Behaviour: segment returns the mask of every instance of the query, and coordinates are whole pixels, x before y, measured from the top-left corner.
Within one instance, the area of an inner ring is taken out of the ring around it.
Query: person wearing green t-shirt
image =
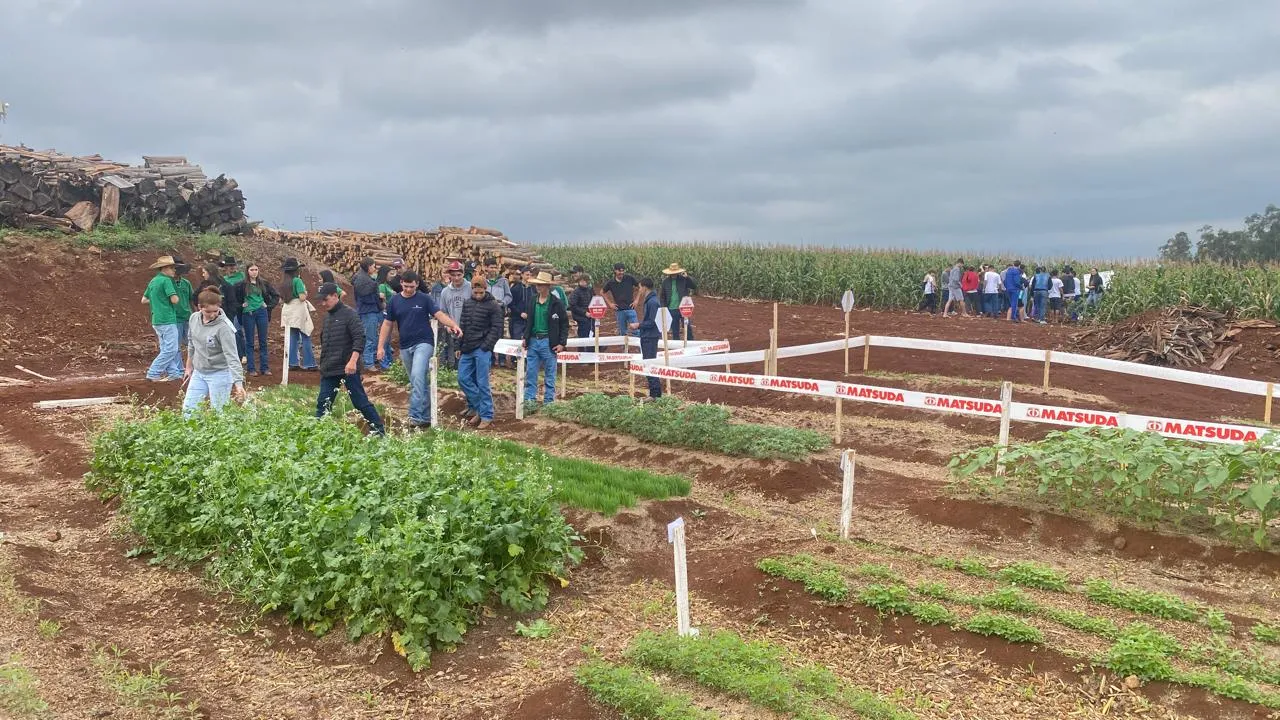
[[[311,334],[314,327],[307,302],[305,285],[298,274],[302,266],[296,258],[287,258],[281,268],[285,276],[280,292],[280,298],[283,305],[281,321],[288,334],[288,345],[289,351],[287,361],[291,370],[317,370],[317,365],[315,359]]]
[[[389,283],[389,278],[392,268],[385,265],[379,266],[376,279],[378,283],[377,292],[380,299],[380,304],[385,316],[385,312],[391,297],[397,293]],[[379,364],[380,369],[384,371],[388,370],[393,362],[391,340],[389,336],[383,347],[383,359]],[[375,350],[375,361],[377,356]]]
[[[268,360],[268,333],[270,311],[279,303],[279,297],[274,288],[261,277],[260,265],[250,262],[246,267],[247,276],[236,288],[236,294],[242,303],[241,315],[245,338],[245,365],[247,374],[255,374],[265,376],[269,373]],[[258,347],[255,358],[255,343]]]
[[[190,270],[190,265],[185,263],[180,257],[175,257],[175,285],[179,299],[175,311],[178,319],[179,337],[179,348],[181,353],[187,346],[188,319],[194,311],[193,301],[194,297],[194,288],[191,283],[186,277]]]
[[[175,281],[176,264],[172,256],[161,256],[149,268],[158,271],[157,275],[150,281],[141,302],[149,306],[151,322],[159,343],[159,352],[151,364],[146,375],[146,380],[159,382],[181,379],[184,374],[184,367],[178,344],[179,305],[180,299]],[[189,317],[189,313],[183,312],[182,319]]]
[[[683,299],[692,295],[696,292],[697,286],[693,279],[688,276],[688,272],[677,263],[671,263],[668,268],[662,271],[664,277],[661,282],[659,296],[661,305],[668,308],[672,316],[671,331],[671,338],[679,340],[688,339],[693,339],[693,332],[692,323],[681,316],[678,310]]]

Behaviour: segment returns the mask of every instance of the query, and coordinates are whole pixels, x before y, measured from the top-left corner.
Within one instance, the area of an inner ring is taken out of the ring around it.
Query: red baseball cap
[[[447,270],[451,272],[461,272],[464,270],[463,266],[460,262],[454,261],[447,266]]]

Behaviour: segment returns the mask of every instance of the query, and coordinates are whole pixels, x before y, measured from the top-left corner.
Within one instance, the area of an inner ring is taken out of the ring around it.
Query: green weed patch
[[[1025,643],[1040,644],[1044,642],[1044,637],[1040,630],[1017,618],[1007,615],[985,612],[981,612],[974,616],[960,627],[975,633],[987,636],[999,637],[1013,643]]]
[[[626,717],[641,720],[714,720],[720,716],[716,713],[699,709],[695,706],[691,697],[686,694],[661,687],[651,678],[635,668],[617,665],[597,660],[580,665],[576,673],[576,680],[587,689],[597,701],[617,709]]]
[[[722,405],[686,403],[669,396],[641,404],[628,397],[588,394],[544,407],[542,412],[550,418],[628,434],[654,444],[714,451],[728,455],[767,458],[799,459],[830,447],[830,439],[820,433],[800,429],[757,424],[731,422],[731,412]]]
[[[771,576],[780,577],[802,583],[806,591],[829,601],[837,602],[845,600],[849,595],[849,588],[838,566],[816,559],[809,555],[802,554],[791,556],[762,559],[757,565],[760,570]]]

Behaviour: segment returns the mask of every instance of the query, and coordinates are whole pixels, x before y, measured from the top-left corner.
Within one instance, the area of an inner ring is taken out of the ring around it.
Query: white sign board
[[[656,322],[658,329],[664,334],[668,332],[672,325],[672,317],[669,309],[665,307],[660,309]]]
[[[846,290],[843,294],[841,300],[841,307],[844,313],[849,313],[853,309],[855,301],[853,290]]]

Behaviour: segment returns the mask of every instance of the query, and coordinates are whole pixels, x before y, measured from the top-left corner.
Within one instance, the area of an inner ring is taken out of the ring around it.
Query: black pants
[[[365,392],[359,372],[350,375],[321,378],[317,402],[316,417],[322,417],[328,414],[331,410],[341,385],[345,384],[353,405],[362,415],[366,420],[375,434],[382,436],[385,432],[385,427],[375,408]]]
[[[588,338],[592,337],[594,326],[594,319],[588,318],[585,320],[580,320],[576,321],[577,334],[576,335],[577,338]]]
[[[686,319],[677,312],[672,312],[672,321],[671,338],[672,342],[685,340],[685,326],[688,325],[688,340],[695,339],[691,320]]]
[[[642,353],[642,359],[656,359],[660,338],[655,337],[651,338],[640,337],[640,341]],[[651,376],[646,377],[650,397],[654,398],[658,398],[662,396],[662,384],[659,378]]]
[[[916,310],[926,310],[936,315],[937,309],[937,295],[933,293],[924,294],[922,301]]]

